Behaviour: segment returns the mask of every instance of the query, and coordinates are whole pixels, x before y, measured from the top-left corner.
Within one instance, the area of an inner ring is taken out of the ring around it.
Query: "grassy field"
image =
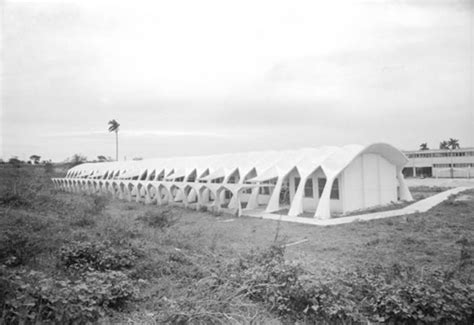
[[[18,168],[4,166],[0,171],[0,299],[2,321],[6,323],[48,322],[53,323],[121,322],[159,324],[163,323],[202,324],[358,323],[398,321],[404,323],[473,323],[473,285],[474,191],[463,193],[463,201],[454,197],[426,213],[393,218],[326,227],[319,227],[192,211],[178,207],[146,205],[116,201],[100,196],[89,196],[54,191],[49,180],[60,172],[31,166]],[[431,188],[416,188],[423,196],[440,190]]]

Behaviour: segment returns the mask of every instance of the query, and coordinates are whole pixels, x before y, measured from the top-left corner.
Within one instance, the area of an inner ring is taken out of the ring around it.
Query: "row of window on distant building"
[[[408,153],[405,155],[409,158],[426,158],[447,157],[455,157],[470,156],[474,156],[474,151],[465,151],[461,152],[438,152],[418,153]]]
[[[433,164],[433,167],[436,168],[452,168],[450,167],[457,168],[470,168],[474,167],[474,164],[472,163],[457,163],[451,164],[447,163],[445,164]]]

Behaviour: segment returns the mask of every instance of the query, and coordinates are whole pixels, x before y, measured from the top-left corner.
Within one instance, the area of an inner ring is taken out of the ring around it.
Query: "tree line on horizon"
[[[18,156],[12,156],[6,163],[13,165],[18,166],[22,164],[30,164],[34,165],[52,163],[51,159],[47,161],[45,160],[41,161],[41,156],[34,154],[30,156],[28,161],[19,160]],[[88,161],[87,157],[81,154],[75,154],[70,157],[65,159],[64,162],[74,166]],[[108,122],[109,127],[108,130],[110,132],[115,132],[116,136],[116,161],[118,161],[118,133],[120,125],[114,118]],[[113,159],[109,156],[99,155],[96,160],[91,162],[104,162],[113,161]],[[0,157],[0,165],[5,163]],[[137,157],[132,160],[141,160],[141,157]]]

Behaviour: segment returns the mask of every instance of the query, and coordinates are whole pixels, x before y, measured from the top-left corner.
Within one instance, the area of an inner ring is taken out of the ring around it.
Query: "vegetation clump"
[[[162,229],[171,227],[179,221],[180,216],[176,214],[175,210],[170,208],[161,209],[156,211],[146,211],[144,214],[137,217],[137,220],[141,221],[148,226],[154,228]]]
[[[71,270],[85,270],[90,269],[99,271],[114,270],[121,270],[133,267],[139,255],[132,248],[125,248],[113,247],[110,242],[105,241],[103,242],[74,242],[63,246],[60,250],[60,260],[62,265]]]
[[[20,270],[13,272],[0,267],[0,299],[2,322],[9,324],[35,324],[42,323],[65,324],[87,324],[97,321],[106,315],[107,310],[121,310],[129,300],[133,300],[136,295],[136,286],[126,275],[119,271],[99,272],[86,272],[76,280],[53,278],[42,272]]]

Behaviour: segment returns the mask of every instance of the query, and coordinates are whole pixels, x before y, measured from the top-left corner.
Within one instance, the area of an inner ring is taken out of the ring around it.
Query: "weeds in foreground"
[[[124,219],[106,210],[108,200],[102,197],[57,193],[45,186],[24,205],[16,205],[1,219],[0,246],[0,323],[24,324],[45,323],[61,324],[66,323],[83,324],[103,321],[109,317],[112,323],[123,322],[125,318],[138,322],[143,318],[133,310],[140,309],[152,323],[191,324],[267,323],[276,319],[284,323],[296,323],[341,324],[379,322],[390,323],[442,323],[473,324],[472,279],[467,275],[472,267],[472,242],[467,238],[459,239],[459,261],[449,269],[421,270],[401,264],[360,268],[352,272],[326,273],[311,274],[300,265],[286,261],[280,223],[268,240],[271,246],[241,255],[231,250],[226,255],[218,244],[222,237],[216,236],[210,240],[201,228],[193,231],[183,231],[178,227],[180,210],[176,209],[142,215],[138,221]],[[49,254],[53,262],[50,269],[37,269],[34,262],[35,256]],[[408,235],[403,241],[407,244],[425,246]],[[368,250],[381,245],[381,241],[368,242]],[[90,224],[79,221],[84,214],[94,221]],[[7,202],[0,207],[12,206]]]
[[[161,229],[168,228],[172,226],[178,222],[181,216],[176,213],[172,208],[167,208],[154,211],[146,211],[144,214],[137,217],[137,220],[142,221],[146,225],[153,228]]]

